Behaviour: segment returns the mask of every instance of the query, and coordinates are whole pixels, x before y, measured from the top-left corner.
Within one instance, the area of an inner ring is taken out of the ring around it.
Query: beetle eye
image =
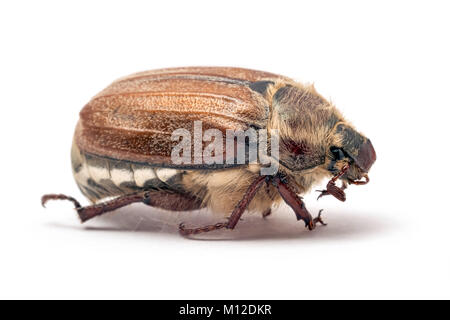
[[[330,150],[334,158],[334,160],[341,160],[345,158],[345,155],[342,149],[340,148],[335,147],[331,147]]]

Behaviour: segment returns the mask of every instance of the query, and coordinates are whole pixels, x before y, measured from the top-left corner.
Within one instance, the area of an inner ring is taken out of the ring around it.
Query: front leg
[[[330,180],[327,184],[327,186],[325,190],[317,190],[315,191],[320,192],[319,197],[318,195],[317,200],[326,195],[332,195],[339,200],[344,202],[346,199],[346,195],[344,190],[347,188],[347,185],[343,180],[340,188],[336,186],[334,181]]]
[[[280,178],[279,176],[274,176],[273,181],[283,199],[294,211],[298,220],[303,220],[306,226],[309,230],[313,230],[318,222],[323,225],[327,225],[323,221],[321,217],[321,210],[316,218],[313,218],[306,208],[302,200],[292,189],[285,180]]]
[[[342,185],[340,188],[336,186],[336,181],[345,174],[345,172],[349,169],[349,165],[347,163],[327,184],[326,190],[315,190],[321,193],[320,194],[317,199],[317,200],[326,195],[332,195],[339,200],[344,202],[346,199],[346,195],[344,191],[347,187],[347,185],[343,180]]]

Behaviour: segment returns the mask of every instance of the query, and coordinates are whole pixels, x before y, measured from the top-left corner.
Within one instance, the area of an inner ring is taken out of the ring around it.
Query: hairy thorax
[[[321,166],[308,170],[306,170],[300,173],[293,173],[289,174],[289,175],[295,184],[297,188],[297,192],[301,195],[308,193],[311,189],[319,184],[326,178],[330,178],[330,173],[326,169]]]

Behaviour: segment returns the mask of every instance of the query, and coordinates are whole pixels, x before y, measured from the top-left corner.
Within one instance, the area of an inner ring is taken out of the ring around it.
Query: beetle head
[[[364,177],[367,177],[367,174],[376,159],[376,153],[370,140],[345,123],[339,122],[334,128],[332,132],[332,138],[333,142],[329,149],[329,151],[326,162],[327,169],[334,174],[338,173],[347,163],[349,167],[342,178],[350,182],[354,182]]]
[[[345,173],[338,176],[345,181],[363,183],[359,179],[366,177],[371,166],[377,158],[370,140],[358,132],[346,122],[338,110],[328,101],[318,94],[313,86],[288,85],[280,88],[273,93],[273,109],[271,128],[279,130],[281,139],[280,148],[280,164],[294,173],[301,173],[306,170],[313,170],[318,167],[322,168],[321,172],[329,172],[335,176],[345,168]],[[301,185],[307,185],[306,181],[302,181]]]

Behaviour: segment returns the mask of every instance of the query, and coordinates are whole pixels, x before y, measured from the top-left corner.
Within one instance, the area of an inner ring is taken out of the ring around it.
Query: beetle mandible
[[[80,190],[93,204],[84,207],[74,198],[61,194],[50,194],[42,196],[42,206],[49,200],[67,200],[72,201],[82,222],[105,213],[136,202],[173,211],[188,211],[208,207],[212,210],[229,216],[227,221],[199,228],[187,228],[182,223],[178,229],[182,235],[196,234],[224,228],[234,229],[245,210],[261,212],[264,218],[269,215],[273,206],[284,200],[294,211],[298,220],[303,220],[308,230],[313,230],[317,223],[324,224],[319,213],[317,217],[313,218],[299,195],[306,193],[324,178],[332,178],[318,196],[331,195],[342,201],[346,200],[344,189],[350,184],[360,185],[369,182],[368,173],[377,156],[369,139],[354,129],[334,106],[319,94],[312,85],[305,85],[276,74],[248,69],[228,67],[186,67],[154,70],[134,74],[117,80],[94,97],[82,110],[75,131],[71,154],[73,173]],[[187,163],[173,163],[171,153],[177,142],[172,139],[173,131],[182,128],[195,135],[193,123],[200,120],[205,128],[213,128],[224,133],[228,130],[264,129],[278,132],[279,154],[276,159],[279,166],[276,174],[261,175],[262,164],[246,162],[241,164],[195,162]],[[343,184],[339,187],[335,184],[339,180]]]

